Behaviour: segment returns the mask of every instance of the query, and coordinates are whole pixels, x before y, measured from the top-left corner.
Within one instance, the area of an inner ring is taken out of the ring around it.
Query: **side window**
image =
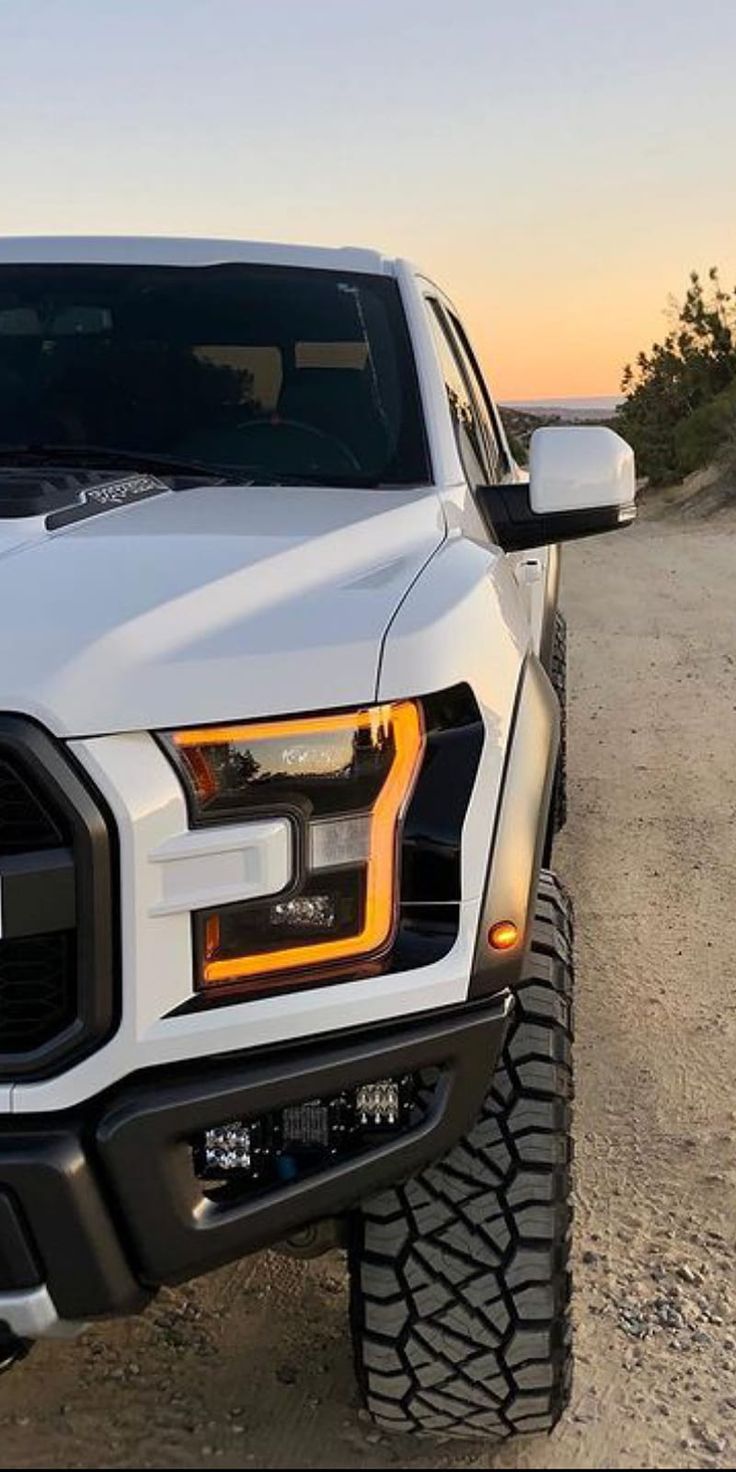
[[[461,462],[470,485],[475,487],[492,481],[491,468],[478,408],[466,378],[461,369],[456,351],[451,342],[440,303],[430,296],[427,300],[428,315],[438,353],[443,374]]]
[[[491,484],[500,481],[507,467],[506,457],[491,400],[476,359],[462,324],[452,313],[448,311],[449,326],[459,358],[478,405],[480,421],[487,447],[487,451],[492,471]]]

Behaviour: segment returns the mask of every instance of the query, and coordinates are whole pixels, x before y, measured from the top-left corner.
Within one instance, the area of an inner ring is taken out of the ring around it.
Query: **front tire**
[[[354,1220],[350,1253],[352,1327],[358,1375],[366,1404],[380,1428],[410,1433],[503,1438],[524,1431],[551,1431],[569,1399],[571,1368],[569,1244],[570,1239],[572,922],[570,903],[553,874],[541,875],[530,956],[524,979],[516,991],[514,1016],[481,1115],[469,1133],[443,1159],[403,1185],[364,1203]]]
[[[0,1324],[0,1376],[10,1371],[16,1364],[27,1356],[32,1347],[32,1341],[21,1340],[9,1333]]]

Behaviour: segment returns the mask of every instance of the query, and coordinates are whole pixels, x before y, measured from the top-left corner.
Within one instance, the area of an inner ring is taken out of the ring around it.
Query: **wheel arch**
[[[531,938],[535,901],[542,864],[546,857],[549,817],[560,736],[560,707],[548,676],[537,656],[529,653],[522,672],[507,749],[470,980],[469,998],[478,998],[519,983]],[[509,951],[494,950],[488,939],[491,927],[498,921],[513,921],[519,932],[521,942]]]

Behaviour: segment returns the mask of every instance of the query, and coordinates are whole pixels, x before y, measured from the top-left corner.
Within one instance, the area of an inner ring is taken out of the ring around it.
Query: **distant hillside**
[[[513,452],[521,464],[526,463],[529,441],[533,432],[541,427],[587,424],[602,424],[614,427],[614,417],[608,405],[615,401],[603,401],[600,411],[591,407],[572,403],[569,407],[562,403],[539,404],[534,406],[513,406],[502,404],[498,406]]]
[[[620,394],[606,396],[570,397],[550,398],[524,401],[520,400],[507,401],[507,408],[545,418],[558,415],[564,422],[590,422],[599,423],[612,417],[624,400]]]

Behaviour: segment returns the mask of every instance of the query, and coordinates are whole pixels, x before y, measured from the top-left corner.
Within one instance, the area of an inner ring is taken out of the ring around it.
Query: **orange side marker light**
[[[494,923],[490,928],[488,934],[488,940],[491,947],[497,950],[508,950],[515,946],[519,939],[519,929],[514,922],[506,920]]]

